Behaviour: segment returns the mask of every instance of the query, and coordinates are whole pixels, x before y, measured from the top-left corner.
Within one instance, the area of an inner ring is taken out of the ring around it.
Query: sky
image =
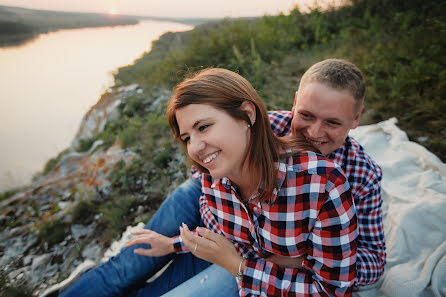
[[[281,13],[287,14],[296,6],[317,3],[322,6],[326,3],[339,3],[343,0],[0,0],[0,5],[23,7],[33,9],[86,12],[109,13],[115,13],[129,15],[143,15],[163,17],[229,17],[260,16],[267,14],[274,15]]]

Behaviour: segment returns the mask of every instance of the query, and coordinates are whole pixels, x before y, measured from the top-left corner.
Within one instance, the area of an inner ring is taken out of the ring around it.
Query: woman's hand
[[[233,275],[237,274],[240,263],[242,260],[233,244],[225,237],[205,228],[199,227],[196,230],[200,236],[194,235],[184,223],[180,229],[180,235],[184,244],[195,256],[218,265],[226,269]]]
[[[278,265],[279,267],[284,268],[288,268],[301,269],[303,260],[307,257],[305,255],[295,258],[284,256],[274,254],[264,259],[266,260],[274,263]]]
[[[148,244],[152,247],[150,249],[138,248],[134,250],[135,254],[146,256],[155,257],[163,256],[174,252],[173,242],[172,238],[167,237],[156,232],[151,230],[144,229],[132,232],[132,235],[137,235],[126,243],[126,247],[130,247],[137,244]]]

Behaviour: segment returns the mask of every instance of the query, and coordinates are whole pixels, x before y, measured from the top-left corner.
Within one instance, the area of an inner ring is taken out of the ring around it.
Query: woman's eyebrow
[[[208,118],[200,119],[195,122],[192,127],[193,129],[201,123],[201,122],[206,121],[212,118],[208,117]],[[180,133],[180,138],[181,138],[185,135],[189,133],[182,133],[181,135]]]

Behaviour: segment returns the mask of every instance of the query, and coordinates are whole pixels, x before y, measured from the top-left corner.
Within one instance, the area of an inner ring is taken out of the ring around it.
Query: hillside
[[[290,109],[302,74],[313,63],[329,57],[344,58],[357,64],[363,71],[367,81],[366,110],[362,124],[373,123],[393,117],[397,117],[399,127],[407,132],[411,140],[418,142],[446,162],[446,120],[443,116],[446,111],[446,59],[444,53],[446,42],[442,37],[446,31],[446,4],[437,1],[354,0],[352,5],[328,11],[315,10],[305,15],[294,9],[289,15],[267,16],[255,19],[225,20],[197,26],[193,31],[166,34],[153,43],[152,50],[131,65],[119,69],[115,77],[115,88],[103,96],[96,106],[86,115],[72,145],[47,163],[42,173],[27,187],[1,194],[0,262],[3,266],[0,275],[0,293],[9,288],[23,287],[37,292],[67,276],[72,269],[83,260],[90,257],[100,258],[102,253],[127,225],[147,221],[168,193],[188,175],[185,157],[179,146],[174,143],[164,115],[167,101],[174,85],[190,72],[211,66],[222,67],[237,71],[247,78],[259,92],[269,109]]]

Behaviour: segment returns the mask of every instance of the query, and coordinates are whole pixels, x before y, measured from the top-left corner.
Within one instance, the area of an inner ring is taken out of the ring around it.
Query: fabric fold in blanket
[[[349,133],[362,144],[366,150],[381,167],[383,171],[383,178],[382,182],[384,223],[387,249],[387,262],[384,275],[378,283],[370,286],[361,287],[358,292],[353,293],[357,297],[365,297],[380,296],[393,297],[446,296],[446,165],[438,158],[422,146],[409,140],[406,134],[396,126],[397,120],[393,118],[375,125],[361,126]]]

